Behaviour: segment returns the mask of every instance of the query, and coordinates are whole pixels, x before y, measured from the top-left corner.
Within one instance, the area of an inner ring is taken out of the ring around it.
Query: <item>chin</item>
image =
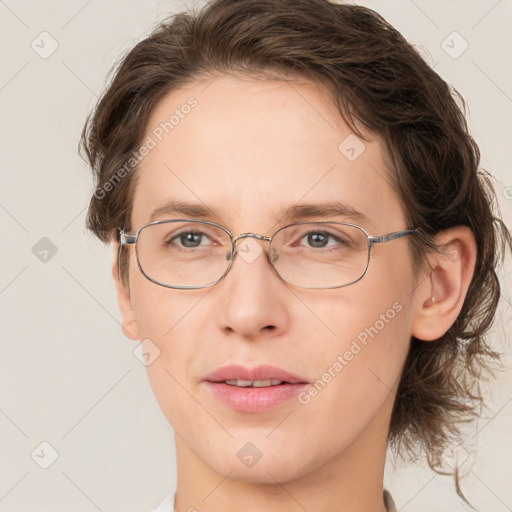
[[[258,435],[236,437],[230,440],[229,446],[219,446],[214,452],[210,452],[207,457],[201,457],[206,464],[215,472],[224,476],[229,475],[230,479],[251,483],[272,484],[294,480],[306,474],[322,462],[315,465],[313,461],[309,460],[308,453],[297,448],[302,445],[304,441],[290,439],[288,443],[283,443],[276,439],[276,443],[265,439],[269,432]],[[196,452],[200,457],[201,453]]]
[[[243,466],[238,459],[232,460],[232,465],[228,464],[222,464],[218,467],[210,468],[222,475],[229,475],[229,479],[254,484],[270,484],[283,483],[297,479],[305,474],[306,470],[302,471],[297,467],[291,468],[290,465],[294,461],[287,460],[285,465],[277,464],[273,461],[264,461],[263,458],[252,467],[248,468]]]

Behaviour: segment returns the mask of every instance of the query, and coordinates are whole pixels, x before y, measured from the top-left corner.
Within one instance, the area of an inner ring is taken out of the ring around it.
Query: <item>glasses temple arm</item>
[[[398,231],[379,236],[368,236],[370,244],[379,243],[384,243],[407,236],[417,231],[418,227],[414,229]]]

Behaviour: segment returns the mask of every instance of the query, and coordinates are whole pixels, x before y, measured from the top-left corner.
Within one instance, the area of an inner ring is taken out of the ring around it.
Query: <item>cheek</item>
[[[368,425],[377,425],[381,432],[387,432],[388,422],[405,358],[409,347],[408,322],[408,311],[393,301],[389,307],[361,308],[360,312],[338,316],[336,341],[323,347],[321,357],[316,356],[317,373],[316,381],[298,397],[302,405],[296,416],[304,426],[303,430],[308,439],[309,450],[321,459],[348,446],[364,432]],[[316,433],[309,436],[308,432]]]
[[[381,381],[385,388],[390,390],[395,384],[408,351],[410,336],[409,328],[410,320],[410,312],[403,299],[392,294],[375,299],[354,303],[346,301],[339,303],[336,316],[331,315],[330,326],[335,335],[330,337],[330,343],[322,343],[320,339],[315,346],[323,348],[315,354],[317,377],[323,381],[337,383],[328,387],[344,386],[348,389],[370,390],[376,381]]]
[[[303,403],[307,403],[311,413],[311,418],[322,418],[334,429],[338,421],[357,429],[370,420],[386,400],[393,400],[395,392],[409,348],[411,315],[410,302],[412,272],[408,265],[396,265],[391,261],[375,259],[366,276],[359,282],[336,293],[336,298],[324,296],[322,301],[311,296],[309,302],[315,305],[315,312],[329,327],[331,335],[318,336],[309,360],[314,364],[317,372],[315,384],[303,397]]]
[[[136,267],[130,270],[130,287],[134,312],[141,340],[147,340],[156,347],[156,355],[146,369],[155,397],[169,422],[175,427],[180,424],[189,424],[194,422],[193,417],[199,411],[194,411],[194,402],[187,390],[191,390],[191,380],[190,369],[194,366],[194,362],[203,351],[196,346],[204,336],[205,329],[204,322],[209,321],[210,316],[205,314],[203,297],[208,293],[208,289],[198,290],[175,290],[156,285],[145,278]]]

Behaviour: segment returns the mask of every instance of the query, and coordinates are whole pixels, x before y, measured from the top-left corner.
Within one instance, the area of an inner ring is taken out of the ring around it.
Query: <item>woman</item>
[[[457,436],[460,423],[475,416],[481,398],[473,386],[496,357],[484,337],[495,313],[499,292],[496,270],[500,244],[511,238],[492,210],[493,193],[486,177],[478,172],[479,152],[448,86],[421,58],[402,36],[375,12],[359,6],[334,4],[324,0],[213,0],[197,13],[182,13],[162,23],[124,57],[84,129],[82,144],[94,172],[96,189],[89,208],[88,227],[102,240],[119,246],[113,272],[125,336],[140,341],[151,385],[162,410],[175,432],[178,487],[158,509],[180,511],[391,511],[396,509],[382,482],[387,447],[409,455],[424,451],[434,470],[442,471],[442,453]]]

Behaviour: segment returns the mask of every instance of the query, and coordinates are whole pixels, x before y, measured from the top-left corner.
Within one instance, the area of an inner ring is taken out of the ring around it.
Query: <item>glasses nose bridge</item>
[[[254,233],[243,233],[231,238],[232,239],[232,247],[233,255],[237,253],[238,251],[237,242],[246,238],[255,238],[258,240],[268,241],[269,243],[272,241],[272,237],[261,235]],[[267,249],[267,254],[270,258],[270,254],[268,250]],[[270,259],[271,261],[272,263],[272,259]]]
[[[271,237],[261,235],[254,233],[242,233],[232,238],[232,242],[235,247],[236,247],[236,242],[241,239],[250,237],[255,238],[259,240],[264,240],[269,242],[271,241]]]

